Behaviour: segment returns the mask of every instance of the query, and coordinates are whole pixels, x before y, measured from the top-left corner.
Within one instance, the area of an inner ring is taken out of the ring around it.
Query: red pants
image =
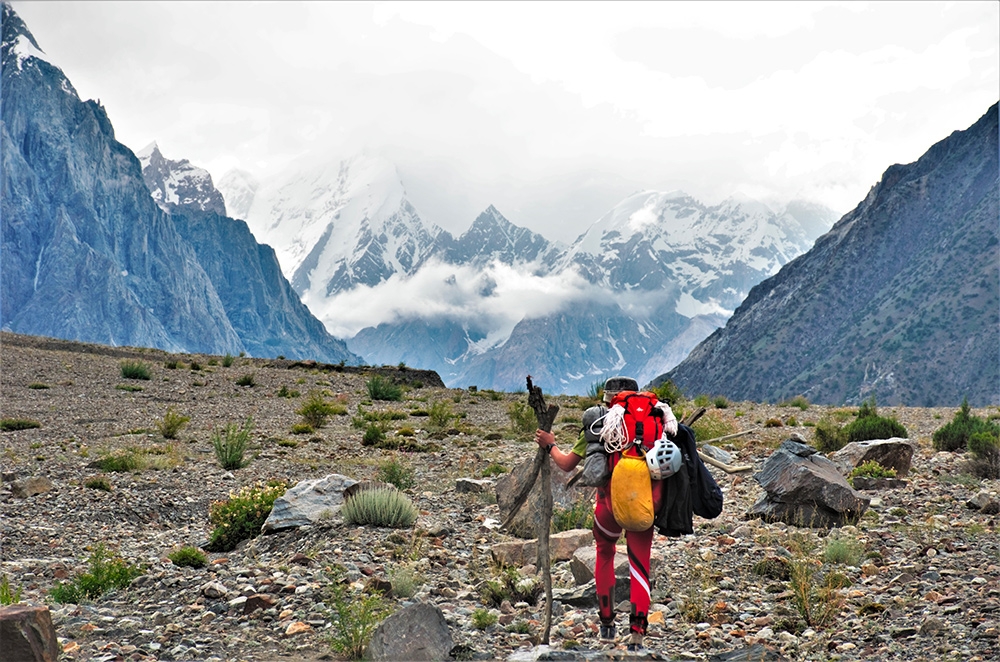
[[[594,515],[593,533],[596,545],[595,581],[599,604],[599,613],[602,623],[608,624],[613,621],[615,574],[615,562],[616,543],[623,531],[614,519],[610,496],[610,485],[598,489]],[[641,532],[627,531],[626,537],[630,574],[630,599],[631,605],[630,630],[645,635],[650,601],[650,558],[654,527]],[[653,481],[653,500],[654,512],[658,511],[661,499],[662,481]]]

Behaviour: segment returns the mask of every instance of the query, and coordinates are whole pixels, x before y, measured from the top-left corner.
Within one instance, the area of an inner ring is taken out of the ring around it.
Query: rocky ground
[[[1,433],[3,486],[0,490],[0,571],[26,602],[48,604],[67,660],[214,660],[337,659],[328,642],[331,628],[324,592],[332,569],[341,568],[357,588],[379,579],[415,577],[419,589],[411,598],[389,598],[394,607],[417,601],[431,602],[445,613],[459,659],[503,659],[532,649],[542,609],[522,603],[493,610],[498,623],[478,630],[471,614],[485,607],[478,588],[497,571],[490,549],[511,538],[496,526],[499,514],[493,495],[457,492],[457,478],[480,478],[489,464],[511,467],[532,455],[533,443],[512,431],[507,407],[526,396],[411,385],[401,403],[368,403],[364,373],[242,358],[223,368],[220,357],[176,355],[150,350],[100,348],[4,334],[0,337],[0,419],[35,419],[42,427]],[[725,511],[714,521],[697,520],[694,536],[654,539],[654,590],[647,658],[701,660],[761,643],[790,660],[994,660],[1000,658],[1000,547],[996,517],[966,506],[979,491],[1000,492],[999,481],[980,481],[965,473],[963,455],[933,452],[929,438],[956,410],[885,407],[879,413],[897,417],[920,447],[904,488],[868,493],[872,505],[857,526],[819,533],[743,518],[762,492],[750,475],[713,472],[726,494]],[[228,554],[213,554],[204,569],[176,568],[166,556],[181,545],[202,545],[209,537],[208,506],[241,486],[279,478],[290,483],[338,472],[359,480],[375,478],[381,463],[391,459],[413,468],[417,485],[406,491],[421,512],[413,529],[395,530],[348,526],[338,519],[249,541]],[[710,414],[750,434],[723,445],[739,462],[759,467],[775,446],[795,431],[811,441],[815,422],[840,410],[811,404],[808,409],[733,402]],[[389,432],[411,426],[418,441],[439,443],[440,452],[403,453],[365,448],[350,415],[338,416],[312,436],[291,434],[303,397],[315,389],[345,401],[351,415],[363,407],[407,413]],[[98,542],[107,544],[145,572],[127,588],[79,605],[53,603],[49,589],[85,570],[87,557]],[[595,611],[556,603],[550,646],[558,650],[607,651],[605,657],[624,656],[624,647],[598,641]],[[788,580],[768,561],[780,557],[814,565],[813,589],[834,572],[847,578],[837,597],[816,598],[807,624]],[[254,462],[234,472],[219,468],[208,440],[214,428],[252,416]],[[87,488],[83,482],[101,472],[89,465],[104,454],[127,446],[148,450],[162,468],[107,475],[112,491]],[[586,398],[548,396],[563,408],[556,425],[563,447],[570,445]],[[452,429],[436,432],[419,412],[444,401],[459,418]],[[169,408],[192,419],[175,440],[165,440],[155,428]],[[52,488],[30,497],[14,496],[13,482],[33,477],[49,478]],[[120,362],[140,359],[152,368],[149,381],[122,379]],[[851,565],[823,560],[833,538],[857,552]],[[569,562],[559,562],[551,569],[556,588],[573,587]],[[246,596],[265,595],[264,608],[245,614]],[[302,393],[298,398],[279,397],[282,387]],[[252,373],[254,386],[235,384]],[[782,427],[763,427],[769,419],[780,419]]]

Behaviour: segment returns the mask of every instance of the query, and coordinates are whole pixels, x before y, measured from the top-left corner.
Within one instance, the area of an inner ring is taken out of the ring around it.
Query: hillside
[[[497,570],[490,554],[496,544],[513,539],[497,528],[499,513],[493,494],[458,491],[458,478],[480,478],[491,463],[510,468],[531,456],[533,444],[511,430],[508,408],[525,394],[444,389],[412,370],[382,369],[382,375],[409,383],[401,403],[369,402],[364,369],[242,357],[226,368],[221,357],[81,344],[0,333],[2,418],[37,420],[39,428],[1,432],[3,483],[0,493],[0,570],[27,602],[48,604],[68,659],[338,660],[326,641],[333,628],[323,597],[333,567],[341,567],[356,588],[412,571],[418,588],[413,598],[388,598],[392,610],[415,601],[434,604],[444,612],[458,659],[533,659],[532,638],[539,630],[540,607],[522,603],[491,610],[500,622],[480,630],[472,623],[474,610],[486,608],[479,591]],[[1000,654],[1000,549],[996,518],[965,507],[978,490],[1000,491],[1000,481],[980,481],[962,474],[962,456],[931,451],[930,436],[954,409],[883,408],[904,424],[919,447],[905,488],[869,493],[873,504],[858,526],[838,531],[865,552],[859,565],[823,564],[849,578],[843,607],[825,627],[806,627],[798,617],[787,582],[754,573],[763,561],[794,549],[795,530],[742,517],[762,491],[750,477],[713,471],[726,493],[726,509],[716,521],[696,520],[692,536],[654,539],[652,623],[644,659],[712,660],[717,655],[760,643],[792,660],[926,660],[931,653],[944,659],[989,660]],[[166,555],[180,546],[204,544],[210,532],[207,507],[240,487],[280,478],[290,483],[340,473],[359,480],[372,479],[389,460],[412,470],[416,484],[404,491],[421,511],[413,528],[396,530],[345,525],[338,514],[320,524],[253,539],[199,569],[174,567]],[[738,462],[759,466],[776,445],[795,431],[811,441],[815,423],[839,410],[817,405],[799,409],[741,402],[708,414],[751,433],[726,446]],[[128,587],[78,606],[53,604],[46,596],[52,587],[84,570],[92,546],[103,541],[145,572]],[[557,604],[550,643],[562,659],[621,660],[625,650],[597,640],[596,608]],[[361,446],[362,431],[350,423],[360,410],[400,412],[403,418],[389,422],[389,438],[408,426],[419,443],[439,443],[440,451],[403,453]],[[253,416],[250,465],[230,472],[219,468],[210,446],[211,431]],[[305,395],[318,389],[341,400],[349,411],[309,436],[290,433]],[[91,464],[109,452],[127,448],[155,460],[162,468],[103,474]],[[574,437],[585,400],[564,396],[547,398],[563,408],[554,428],[564,449]],[[172,441],[156,433],[156,423],[171,409],[192,419]],[[14,496],[11,483],[31,477],[48,478],[52,489],[26,498]],[[461,417],[439,431],[418,413],[442,404]],[[553,564],[553,583],[559,591],[576,585],[570,561]],[[121,361],[144,361],[152,379],[132,381],[121,376]],[[241,598],[262,593],[272,605],[246,614]],[[106,476],[111,491],[88,488],[86,480]],[[828,539],[800,531],[819,550]],[[627,602],[619,606],[619,624],[627,623]],[[784,427],[762,427],[768,419],[782,419]],[[254,386],[236,385],[252,373]],[[281,389],[302,394],[280,398]]]
[[[694,349],[685,361],[655,381],[670,379],[690,393],[722,394],[732,398],[774,402],[801,394],[818,403],[857,403],[873,395],[881,404],[958,405],[967,396],[971,404],[1000,404],[1000,212],[1000,177],[997,104],[992,106],[976,124],[937,143],[913,164],[891,166],[861,204],[842,219],[806,253],[783,267],[777,274],[754,287],[728,322]]]

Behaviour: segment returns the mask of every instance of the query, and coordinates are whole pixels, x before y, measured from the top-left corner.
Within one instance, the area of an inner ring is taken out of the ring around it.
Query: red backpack
[[[608,406],[621,405],[624,409],[624,423],[628,440],[643,447],[643,452],[651,448],[656,440],[663,434],[664,422],[661,416],[654,412],[654,408],[658,402],[657,396],[651,392],[622,391],[614,395]],[[630,455],[641,455],[633,446],[624,451]]]

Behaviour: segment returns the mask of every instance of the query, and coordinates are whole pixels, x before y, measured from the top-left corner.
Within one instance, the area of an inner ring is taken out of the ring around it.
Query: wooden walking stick
[[[552,588],[549,545],[549,535],[553,507],[551,487],[551,468],[547,450],[539,446],[533,463],[531,478],[523,484],[521,491],[515,497],[512,510],[503,524],[504,528],[511,523],[526,500],[537,479],[541,476],[541,507],[536,521],[537,549],[537,565],[542,572],[545,595],[545,610],[542,635],[539,643],[549,645],[552,610]],[[528,403],[535,413],[539,429],[549,433],[559,409],[558,405],[546,405],[540,387],[534,386],[530,374],[527,379]]]

